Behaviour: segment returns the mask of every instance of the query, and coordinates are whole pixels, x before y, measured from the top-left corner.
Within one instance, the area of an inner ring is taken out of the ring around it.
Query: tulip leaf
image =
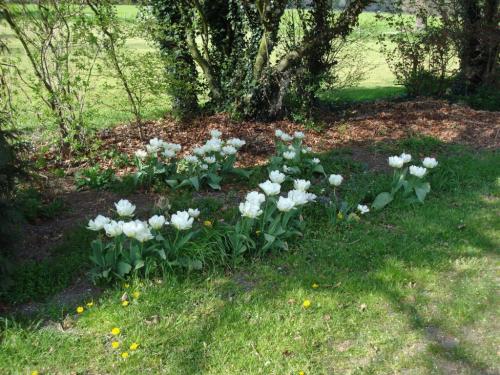
[[[393,200],[393,196],[388,192],[382,192],[376,197],[371,207],[375,209],[375,210],[379,210],[383,208],[387,205]]]
[[[122,276],[126,275],[127,274],[131,271],[132,267],[130,264],[120,261],[117,265],[117,270],[119,275]]]
[[[325,174],[325,172],[323,166],[320,164],[316,164],[314,168],[313,167],[313,172],[324,174]]]
[[[178,181],[174,179],[170,180],[166,180],[166,183],[172,188],[176,188],[178,184]]]
[[[422,203],[424,202],[426,196],[430,191],[430,184],[427,182],[419,184],[415,186],[414,187],[414,188],[418,201]]]

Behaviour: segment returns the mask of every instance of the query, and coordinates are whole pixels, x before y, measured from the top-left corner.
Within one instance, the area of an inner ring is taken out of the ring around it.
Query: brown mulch
[[[436,100],[424,100],[398,103],[378,103],[362,106],[340,115],[327,115],[322,118],[323,127],[322,131],[308,130],[302,125],[285,120],[267,123],[261,122],[233,122],[227,115],[221,114],[194,120],[192,123],[181,126],[175,121],[165,120],[150,122],[145,126],[145,140],[156,137],[183,145],[187,149],[204,143],[213,129],[221,130],[224,137],[238,137],[248,141],[239,158],[244,166],[263,163],[273,150],[274,132],[277,128],[287,132],[302,131],[306,133],[306,141],[316,152],[329,150],[336,147],[367,142],[375,142],[401,139],[417,135],[431,136],[445,142],[466,144],[475,148],[495,149],[500,147],[500,112],[477,111],[470,108]],[[131,155],[139,148],[143,148],[145,142],[141,142],[136,130],[124,125],[102,132],[100,136],[106,147],[113,147]]]
[[[227,114],[219,114],[195,119],[189,123],[182,124],[170,119],[151,121],[143,125],[144,141],[140,139],[138,130],[127,124],[104,130],[97,136],[101,144],[99,154],[103,155],[107,151],[114,150],[131,155],[138,149],[143,148],[149,139],[156,137],[172,142],[181,144],[185,153],[195,146],[203,144],[209,137],[209,132],[214,129],[222,131],[224,138],[237,137],[244,139],[247,143],[240,152],[239,160],[240,166],[262,165],[273,151],[274,131],[279,128],[287,132],[302,131],[306,133],[306,143],[317,152],[325,151],[341,146],[363,145],[369,143],[402,139],[419,135],[434,137],[444,142],[464,144],[478,149],[500,149],[500,112],[479,111],[463,106],[440,100],[423,99],[397,103],[391,102],[378,102],[370,104],[363,104],[340,113],[322,113],[319,122],[321,130],[306,129],[303,125],[286,120],[267,122],[250,121],[238,122],[232,121]],[[68,175],[98,162],[102,167],[111,166],[109,159],[99,157],[91,162],[75,162],[70,158],[62,163],[55,163],[55,156],[59,150],[54,150],[45,155],[49,166],[54,165],[65,168]]]

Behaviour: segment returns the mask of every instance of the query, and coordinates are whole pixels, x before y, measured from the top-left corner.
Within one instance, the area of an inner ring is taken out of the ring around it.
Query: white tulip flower
[[[392,156],[388,158],[388,162],[391,167],[396,168],[402,168],[404,161],[401,157],[397,156]]]
[[[343,181],[343,177],[341,175],[335,174],[330,174],[328,182],[329,180],[330,185],[335,186],[340,186]]]
[[[362,214],[364,215],[365,214],[369,212],[370,210],[367,205],[363,205],[359,204],[357,207],[358,211]]]
[[[222,147],[222,153],[226,155],[232,155],[237,153],[237,149],[233,146],[230,145]]]
[[[245,145],[246,143],[245,141],[238,138],[234,138],[230,139],[226,142],[227,144],[232,146],[238,149]]]
[[[135,237],[136,234],[138,230],[137,226],[135,221],[130,221],[132,222],[127,222],[122,225],[122,230],[125,235],[132,238]]]
[[[94,220],[89,220],[87,229],[94,231],[99,231],[103,229],[105,225],[110,223],[111,221],[112,220],[102,215],[98,215]]]
[[[146,145],[146,150],[148,154],[152,155],[156,155],[159,150],[159,148],[149,145]]]
[[[189,208],[188,211],[189,216],[191,216],[193,218],[198,218],[200,214],[200,210],[196,208],[197,209],[193,209]]]
[[[213,156],[208,156],[210,157],[206,157],[202,160],[207,164],[212,164],[216,162],[216,158]]]
[[[198,163],[199,160],[197,156],[193,155],[186,155],[184,158],[184,160],[187,160],[185,161],[191,164],[195,164]]]
[[[302,148],[301,152],[304,154],[306,154],[312,152],[312,148],[310,147],[304,147],[306,148]]]
[[[253,219],[261,215],[263,211],[260,209],[260,205],[254,203],[249,201],[245,201],[247,202],[241,202],[239,206],[239,208],[240,212],[243,217],[247,217]]]
[[[279,138],[281,138],[284,133],[282,130],[279,129],[275,131],[275,136]]]
[[[303,132],[297,131],[296,131],[293,136],[294,136],[295,139],[303,139],[305,136]]]
[[[409,167],[409,173],[419,178],[421,178],[425,175],[427,170],[425,167],[421,167],[413,165]]]
[[[182,147],[180,144],[170,143],[164,143],[163,146],[165,150],[171,150],[175,152],[176,153],[181,151]]]
[[[119,202],[115,203],[116,210],[119,216],[124,217],[132,217],[134,214],[136,208],[137,207],[130,202],[130,201],[123,199],[122,198]]]
[[[148,241],[154,238],[154,237],[151,232],[149,227],[146,226],[148,225],[142,225],[135,235],[135,239],[142,243],[146,241]]]
[[[406,163],[410,162],[412,158],[411,154],[402,153],[399,157],[402,159],[403,159],[403,163]]]
[[[204,146],[205,152],[218,152],[221,150],[222,146],[222,142],[221,140],[217,138],[213,138],[213,139],[208,140]]]
[[[193,153],[198,156],[203,156],[205,153],[205,148],[203,147],[197,147],[193,149]]]
[[[263,183],[259,184],[259,186],[264,192],[267,196],[274,196],[279,194],[280,193],[281,185],[277,183],[274,183],[268,180]]]
[[[288,142],[293,140],[293,137],[292,136],[287,134],[288,133],[283,133],[280,138],[284,142]]]
[[[176,229],[180,230],[184,230],[191,229],[193,224],[194,218],[190,216],[188,212],[184,211],[177,211],[177,213],[172,215],[171,220],[171,225],[175,227]]]
[[[306,180],[301,179],[298,179],[294,180],[294,189],[297,190],[305,192],[310,188],[311,184],[311,182]]]
[[[260,206],[264,201],[265,203],[265,195],[256,191],[251,191],[253,192],[249,192],[246,196],[246,201],[255,205],[256,205]]]
[[[274,170],[269,173],[269,179],[274,183],[282,184],[285,180],[286,179],[286,175],[282,173],[278,170]]]
[[[123,222],[110,221],[109,223],[104,225],[104,229],[106,233],[107,236],[112,237],[116,237],[122,234],[123,232],[122,228]]]
[[[152,147],[158,149],[162,148],[164,144],[164,141],[158,138],[152,138],[154,139],[150,139],[149,144]]]
[[[167,223],[165,217],[162,215],[153,215],[148,221],[149,224],[153,229],[158,230],[160,229]]]
[[[277,207],[279,211],[284,212],[288,212],[293,209],[294,209],[295,205],[295,203],[292,199],[284,197],[279,197],[279,199],[277,203]]]
[[[138,159],[142,160],[146,158],[148,154],[145,150],[137,150],[136,152],[135,150],[135,155]]]
[[[288,198],[292,200],[296,206],[304,205],[305,204],[309,201],[307,193],[303,191],[296,190],[292,190],[288,192]]]
[[[319,164],[320,163],[320,159],[316,158],[313,158],[312,161],[313,164]]]
[[[318,196],[312,193],[306,192],[306,197],[308,201],[308,202],[312,202],[316,200],[317,197]]]
[[[147,223],[139,220],[135,220],[127,223],[123,223],[122,228],[123,232],[127,237],[134,238],[141,242],[143,242],[153,238]]]
[[[221,138],[219,137],[223,134],[218,130],[212,130],[210,133],[210,134],[212,138],[212,139],[216,139]]]
[[[294,151],[288,151],[283,153],[283,157],[288,160],[291,160],[295,158],[296,154]]]
[[[425,157],[423,161],[423,166],[429,169],[435,168],[438,164],[437,160],[434,158],[429,157]]]
[[[207,164],[203,164],[199,167],[203,170],[208,170],[209,168],[209,166]]]
[[[165,149],[162,154],[166,159],[169,159],[175,157],[176,154],[175,151],[174,151],[170,149]]]

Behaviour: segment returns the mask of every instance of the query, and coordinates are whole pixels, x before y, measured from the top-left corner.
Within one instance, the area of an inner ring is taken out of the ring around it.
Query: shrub
[[[433,96],[443,96],[450,87],[455,70],[452,68],[456,54],[448,29],[438,19],[425,17],[429,20],[425,28],[415,29],[415,18],[406,14],[395,14],[387,17],[388,24],[394,28],[395,32],[379,38],[382,51],[385,55],[390,68],[396,77],[398,83],[404,86],[410,96],[428,95]]]

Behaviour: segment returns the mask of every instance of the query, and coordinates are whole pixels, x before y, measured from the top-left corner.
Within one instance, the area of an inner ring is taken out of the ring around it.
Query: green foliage
[[[170,92],[176,104],[187,103],[187,107],[180,110],[184,113],[196,109],[196,95],[204,87],[208,93],[209,101],[207,105],[211,109],[228,111],[235,117],[271,118],[285,115],[285,96],[295,93],[300,102],[300,107],[308,114],[322,83],[333,77],[330,70],[336,64],[338,57],[333,51],[338,51],[337,41],[345,39],[357,23],[359,14],[372,1],[366,0],[351,1],[343,12],[335,12],[329,0],[314,1],[309,7],[297,1],[293,4],[296,9],[287,13],[288,0],[246,2],[238,0],[225,1],[181,2],[150,0],[148,4],[158,26],[156,38],[163,51],[168,57],[167,74],[171,77]],[[280,26],[286,23],[281,31]]]
[[[390,26],[396,31],[388,35],[380,36],[379,40],[387,61],[399,84],[404,86],[409,96],[443,96],[451,86],[453,77],[456,72],[453,68],[456,54],[448,28],[437,19],[433,18],[421,9],[417,16],[428,20],[425,26],[419,29],[415,28],[415,17],[404,14],[397,14],[384,17]]]
[[[46,200],[42,195],[42,194],[33,188],[28,188],[17,192],[15,199],[15,206],[26,220],[32,223],[39,219],[50,219],[55,217],[65,208],[62,199],[58,198]]]
[[[476,92],[472,95],[463,97],[459,97],[459,99],[464,100],[473,108],[481,110],[494,111],[500,111],[500,91],[498,87],[485,85],[476,90]]]
[[[75,181],[76,187],[80,190],[86,188],[101,190],[102,189],[107,189],[113,186],[116,181],[116,177],[113,169],[103,169],[99,166],[94,166],[83,170],[76,173],[75,177]]]
[[[21,78],[21,82],[44,104],[42,115],[42,123],[51,123],[59,129],[61,140],[64,146],[63,151],[67,151],[69,146],[75,150],[80,150],[84,144],[87,129],[86,106],[87,95],[91,87],[91,80],[100,50],[96,47],[90,19],[85,15],[83,2],[45,0],[34,5],[18,4],[0,5],[1,14],[20,42],[29,62],[33,75],[29,75],[27,80]],[[24,73],[18,70],[18,74],[22,77]]]

